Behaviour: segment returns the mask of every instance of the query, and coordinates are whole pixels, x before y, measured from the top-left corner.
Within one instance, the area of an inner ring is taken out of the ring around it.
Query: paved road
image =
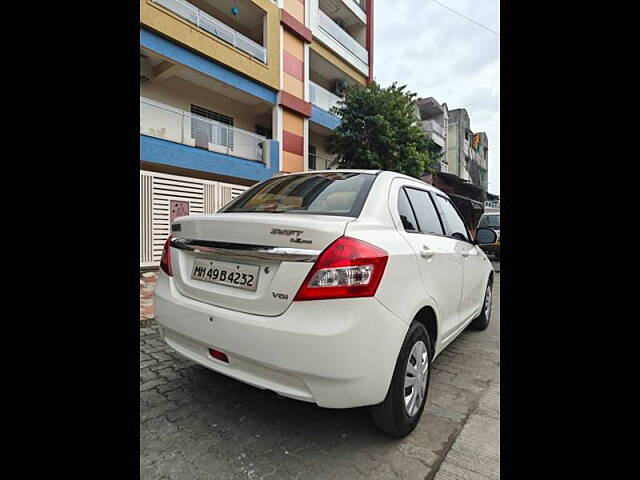
[[[500,274],[496,278],[491,326],[484,332],[465,331],[435,360],[427,406],[419,425],[409,437],[398,441],[382,434],[371,424],[367,409],[332,410],[280,397],[233,380],[194,364],[170,350],[159,338],[154,324],[140,329],[140,473],[144,479],[397,479],[420,479],[431,480],[499,478],[499,378]]]

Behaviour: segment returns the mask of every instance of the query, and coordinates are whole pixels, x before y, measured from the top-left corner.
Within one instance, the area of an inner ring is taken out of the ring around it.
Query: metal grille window
[[[233,130],[225,127],[225,124],[233,128],[233,118],[192,104],[191,107],[191,134],[195,141],[196,147],[208,149],[208,144],[211,143],[233,149]],[[215,123],[203,119],[205,119],[213,120]]]

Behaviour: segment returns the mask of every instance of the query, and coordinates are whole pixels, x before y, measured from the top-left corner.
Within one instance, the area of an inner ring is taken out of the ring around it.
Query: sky
[[[494,194],[500,194],[500,104],[499,99],[500,37],[442,7],[432,0],[375,0],[374,5],[374,79],[383,86],[389,86],[394,80],[422,98],[433,97],[440,103],[446,103],[449,109],[466,108],[471,120],[471,130],[475,132],[484,131],[488,135],[489,149],[489,167],[488,190]],[[500,33],[499,0],[437,0],[442,4],[495,31]]]

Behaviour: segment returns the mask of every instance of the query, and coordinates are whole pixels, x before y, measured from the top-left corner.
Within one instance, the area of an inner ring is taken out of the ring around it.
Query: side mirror
[[[497,235],[495,231],[490,229],[481,227],[477,229],[475,237],[475,243],[478,245],[483,245],[492,244],[497,241]]]

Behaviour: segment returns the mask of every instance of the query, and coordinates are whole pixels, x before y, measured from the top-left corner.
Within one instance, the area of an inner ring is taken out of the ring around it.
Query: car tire
[[[433,353],[429,335],[423,324],[414,321],[409,328],[397,359],[394,371],[387,394],[383,402],[370,408],[371,417],[375,425],[381,430],[393,436],[401,438],[412,432],[418,423],[424,409],[429,388]],[[411,397],[411,393],[407,395],[408,391],[416,396],[410,406],[405,406],[405,397]],[[413,373],[414,387],[405,387],[405,379],[410,378]],[[418,370],[409,366],[411,360],[412,367],[418,364]],[[420,372],[417,377],[414,371]],[[423,357],[426,352],[426,359]]]
[[[492,281],[490,280],[485,291],[485,295],[481,312],[471,323],[470,326],[471,329],[480,331],[485,329],[489,326],[491,313],[492,299]]]

